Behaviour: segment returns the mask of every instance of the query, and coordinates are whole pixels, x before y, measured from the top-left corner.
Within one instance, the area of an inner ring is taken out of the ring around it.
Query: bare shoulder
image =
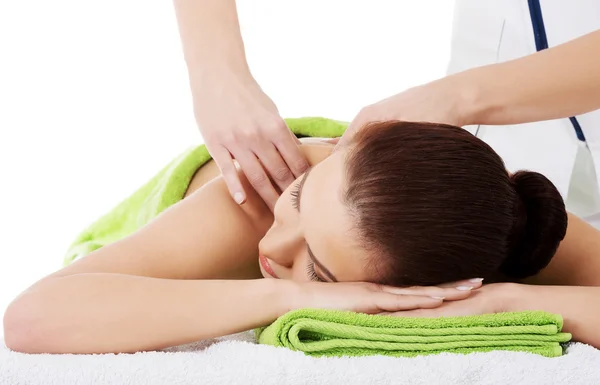
[[[547,268],[536,276],[526,280],[526,283],[552,285],[600,286],[600,232],[592,226],[575,215],[569,214],[567,233],[560,245],[557,252]]]
[[[257,261],[257,244],[273,222],[271,212],[257,194],[253,194],[246,179],[240,174],[243,184],[248,190],[248,200],[243,206],[237,205],[229,195],[226,185],[220,176],[213,177],[194,190],[190,190],[184,199],[165,210],[152,221],[129,236],[95,251],[54,274],[54,276],[88,273],[110,273],[172,279],[247,279],[260,277]],[[212,175],[204,172],[195,175],[196,183]]]
[[[301,138],[300,140],[302,144],[300,148],[311,164],[319,162],[329,155],[333,146],[331,139],[325,138],[320,138],[309,137],[305,138]],[[185,195],[187,197],[200,188],[215,179],[221,176],[221,173],[219,168],[215,161],[211,159],[199,169],[197,171],[192,179]]]
[[[203,186],[210,182],[221,175],[221,173],[215,161],[211,159],[200,168],[196,172],[191,180],[185,195],[186,198]]]

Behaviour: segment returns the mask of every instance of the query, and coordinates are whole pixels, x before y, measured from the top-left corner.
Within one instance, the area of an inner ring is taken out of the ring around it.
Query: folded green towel
[[[370,355],[411,356],[447,353],[466,353],[502,350],[528,352],[548,357],[562,356],[561,343],[569,341],[572,335],[562,332],[563,321],[561,316],[540,311],[530,311],[443,318],[410,318],[362,314],[360,313],[312,309],[300,309],[281,316],[272,325],[256,330],[258,343],[300,351],[312,356],[365,356]]]
[[[124,200],[109,212],[87,227],[72,243],[64,257],[63,264],[67,265],[76,259],[84,256],[99,248],[123,238],[138,230],[157,216],[164,210],[182,199],[196,171],[212,158],[203,144],[202,145],[188,149],[163,168],[160,172],[133,194]],[[337,137],[342,135],[346,128],[348,123],[335,120],[317,117],[306,117],[286,119],[288,126],[293,133],[300,137]]]

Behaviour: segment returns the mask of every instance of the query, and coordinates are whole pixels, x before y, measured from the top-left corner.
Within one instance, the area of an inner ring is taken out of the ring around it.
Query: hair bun
[[[519,171],[510,177],[516,191],[515,214],[515,220],[512,233],[509,240],[509,250],[507,258],[501,266],[499,271],[512,278],[523,278],[535,275],[549,264],[565,234],[567,227],[567,215],[563,199],[559,192],[552,182],[540,173],[528,171]]]

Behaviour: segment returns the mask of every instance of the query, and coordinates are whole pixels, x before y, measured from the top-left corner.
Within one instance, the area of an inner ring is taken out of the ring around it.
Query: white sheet
[[[600,384],[600,351],[583,344],[571,344],[565,356],[551,359],[524,353],[495,352],[464,355],[446,354],[413,358],[394,358],[379,356],[355,358],[313,358],[284,349],[253,344],[252,333],[242,333],[217,340],[207,341],[171,349],[165,352],[152,352],[118,355],[27,355],[8,351],[2,342],[0,349],[0,385],[128,384],[133,385],[175,384],[180,385],[195,384],[257,384],[261,385],[300,384],[333,384],[337,385],[398,384],[423,385],[442,384],[494,384],[545,384]]]

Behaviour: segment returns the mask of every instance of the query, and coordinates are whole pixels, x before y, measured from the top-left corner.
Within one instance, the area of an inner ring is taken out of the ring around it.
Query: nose
[[[274,224],[261,241],[259,245],[259,252],[282,267],[292,268],[295,260],[302,251],[302,246],[304,242],[301,232],[296,226],[283,226]]]

